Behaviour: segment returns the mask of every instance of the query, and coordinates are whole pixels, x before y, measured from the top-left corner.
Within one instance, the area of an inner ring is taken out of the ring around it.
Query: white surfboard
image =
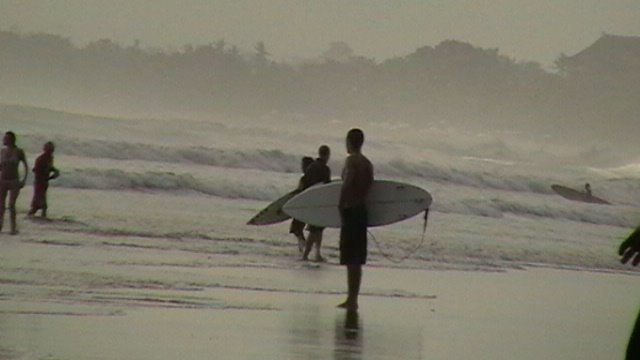
[[[386,225],[407,219],[429,208],[432,202],[432,196],[425,190],[413,185],[393,181],[375,180],[367,197],[366,204],[368,215],[368,223],[370,227]],[[339,181],[310,187],[284,204],[283,211],[292,217],[308,224],[325,227],[338,228],[342,225],[338,207],[339,196],[343,182]]]
[[[252,218],[246,223],[249,225],[254,225],[258,226],[275,224],[282,222],[291,218],[291,217],[282,210],[282,206],[288,201],[296,195],[302,191],[300,190],[294,190],[284,195],[271,203],[266,207],[260,211]]]

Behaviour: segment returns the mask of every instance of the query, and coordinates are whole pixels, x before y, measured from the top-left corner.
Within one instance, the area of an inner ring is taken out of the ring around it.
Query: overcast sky
[[[484,48],[499,48],[501,53],[522,60],[537,61],[549,66],[562,52],[571,55],[593,43],[604,32],[613,34],[640,36],[640,0],[369,0],[355,1],[341,0],[69,0],[0,0],[0,29],[26,32],[47,32],[69,37],[79,45],[101,38],[109,38],[123,44],[131,44],[138,38],[144,47],[177,47],[190,43],[195,45],[206,44],[222,39],[245,50],[251,50],[257,41],[263,41],[275,60],[315,57],[324,51],[332,41],[345,41],[359,54],[381,60],[410,53],[423,45],[435,45],[446,39],[462,40]]]

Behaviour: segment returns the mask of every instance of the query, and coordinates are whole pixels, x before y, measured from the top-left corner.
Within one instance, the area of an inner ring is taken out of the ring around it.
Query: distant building
[[[620,36],[607,34],[605,33],[595,42],[590,46],[574,55],[569,57],[563,56],[558,61],[562,71],[569,76],[578,76],[585,75],[589,76],[620,77],[618,76],[626,77],[630,75],[634,77],[640,75],[640,37],[636,36]]]

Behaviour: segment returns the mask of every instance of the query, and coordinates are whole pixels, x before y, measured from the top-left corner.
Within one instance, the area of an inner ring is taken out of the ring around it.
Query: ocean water
[[[22,108],[11,116],[3,116],[0,128],[15,130],[32,166],[44,141],[56,142],[55,162],[62,175],[50,183],[49,221],[25,218],[32,192],[30,185],[23,190],[18,201],[20,235],[0,234],[0,359],[121,359],[230,358],[438,359],[459,358],[605,358],[622,353],[636,312],[638,269],[619,263],[618,245],[640,222],[640,160],[610,161],[616,153],[604,144],[572,145],[517,133],[458,129],[441,124],[422,127],[394,122],[366,123],[342,119],[311,121],[303,117],[283,119],[273,116],[256,119],[113,119]],[[362,291],[362,316],[354,322],[333,307],[344,295],[344,270],[338,264],[338,230],[326,229],[322,248],[328,264],[303,263],[287,223],[258,227],[245,224],[258,210],[298,185],[300,157],[314,154],[320,144],[330,145],[332,177],[338,179],[345,156],[344,133],[354,125],[363,128],[367,136],[364,151],[374,164],[376,178],[403,181],[428,189],[434,198],[425,233],[421,215],[389,226],[370,229],[369,259]],[[595,195],[609,200],[613,205],[598,205],[569,201],[553,193],[551,183],[581,188],[588,181]]]
[[[440,125],[418,126],[392,122],[364,123],[360,121],[333,119],[314,121],[301,117],[282,119],[272,116],[248,120],[220,119],[118,119],[43,112],[25,108],[18,121],[6,125],[19,135],[19,145],[25,149],[32,164],[45,140],[53,140],[57,145],[55,160],[63,175],[51,184],[51,213],[54,218],[69,220],[65,224],[82,223],[88,233],[113,229],[116,233],[175,238],[175,234],[197,237],[239,239],[229,248],[240,253],[252,251],[266,263],[272,262],[270,243],[287,248],[295,242],[288,233],[288,223],[256,228],[244,225],[246,221],[268,203],[294,188],[299,178],[299,159],[304,155],[314,156],[319,145],[326,144],[333,150],[330,162],[333,178],[338,179],[345,156],[344,135],[350,127],[362,127],[367,135],[364,151],[374,164],[376,178],[402,181],[426,188],[434,197],[426,233],[422,232],[422,218],[418,217],[391,226],[371,229],[371,262],[381,266],[429,268],[495,269],[528,266],[565,267],[612,271],[633,271],[619,264],[616,252],[620,242],[640,221],[640,160],[595,167],[585,164],[584,154],[607,145],[593,144],[587,148],[555,142],[541,143],[540,139],[512,132],[465,130]],[[614,205],[594,205],[567,200],[553,193],[550,184],[561,184],[580,189],[588,181],[595,194],[610,201]],[[99,215],[102,208],[116,207],[133,208],[128,202],[151,201],[159,203],[119,217],[118,212]],[[327,230],[327,252],[335,251],[337,231]],[[26,210],[29,195],[23,195],[18,206]],[[175,224],[165,223],[173,216],[180,218]],[[82,198],[100,197],[89,204]],[[195,216],[192,206],[203,206]],[[154,216],[160,223],[149,226]]]

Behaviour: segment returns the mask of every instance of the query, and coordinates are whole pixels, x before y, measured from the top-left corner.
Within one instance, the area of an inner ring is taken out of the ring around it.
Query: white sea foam
[[[52,192],[78,190],[92,194],[113,193],[147,193],[176,202],[170,209],[161,203],[123,221],[102,213],[99,206],[76,210],[95,214],[84,220],[96,236],[125,235],[166,236],[168,241],[183,236],[201,239],[240,238],[240,242],[217,241],[223,253],[248,254],[255,250],[264,264],[286,254],[288,249],[264,244],[280,244],[285,230],[273,228],[250,229],[243,224],[260,208],[295,187],[300,176],[299,161],[303,155],[313,156],[319,144],[329,144],[333,151],[330,163],[334,179],[338,179],[344,157],[344,130],[354,125],[363,126],[368,135],[365,151],[374,164],[376,177],[413,183],[430,191],[434,197],[429,228],[433,246],[417,252],[409,266],[429,267],[435,262],[454,267],[464,263],[474,268],[499,267],[527,262],[549,264],[553,266],[616,267],[615,248],[621,237],[640,222],[640,174],[636,163],[597,167],[582,165],[579,149],[570,149],[554,158],[549,154],[563,148],[556,145],[543,148],[530,141],[522,141],[485,134],[473,134],[437,125],[412,131],[403,126],[384,124],[353,124],[346,120],[308,123],[303,119],[282,123],[269,118],[251,123],[163,120],[125,120],[57,115],[54,126],[46,128],[47,118],[33,115],[25,121],[11,125],[32,162],[43,142],[50,139],[57,143],[56,164],[61,170],[61,177],[52,182]],[[202,209],[208,218],[200,223],[196,219],[182,218],[180,229],[166,228],[161,220],[149,230],[150,218],[157,211],[177,211],[181,206],[192,207],[194,196],[212,197],[234,205],[227,209]],[[381,239],[389,239],[395,245],[382,249],[397,257],[414,247],[421,225],[416,222],[377,230]],[[610,201],[613,205],[596,205],[567,200],[555,194],[549,186],[557,183],[580,189],[588,181],[595,194]],[[216,232],[209,234],[203,224],[210,220]],[[375,257],[380,251],[372,248]]]

